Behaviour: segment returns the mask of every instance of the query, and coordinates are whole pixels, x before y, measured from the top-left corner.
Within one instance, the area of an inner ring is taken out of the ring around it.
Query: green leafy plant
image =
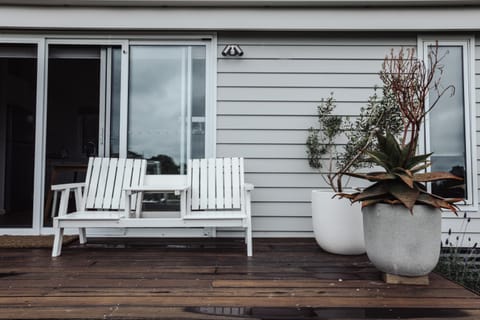
[[[348,117],[334,114],[336,102],[332,93],[327,99],[323,99],[317,109],[319,128],[310,127],[308,137],[306,142],[309,165],[313,168],[323,170],[322,177],[334,192],[343,192],[343,178],[347,173],[354,172],[360,168],[372,166],[365,156],[365,151],[370,147],[375,148],[375,132],[389,132],[400,133],[403,128],[400,113],[393,100],[391,94],[385,87],[380,98],[375,92],[369,99],[368,104],[360,109],[360,115],[353,121]],[[347,141],[345,145],[339,145],[339,141],[343,138]]]
[[[384,61],[380,77],[387,91],[400,111],[403,127],[399,141],[395,138],[395,134],[387,130],[385,134],[376,130],[377,143],[376,148],[368,148],[365,152],[371,162],[385,170],[363,174],[348,172],[347,175],[368,180],[375,183],[361,191],[352,194],[340,193],[340,197],[348,198],[353,202],[361,201],[363,207],[378,203],[402,204],[412,212],[414,204],[423,204],[438,208],[448,209],[456,213],[457,208],[453,203],[464,199],[454,198],[443,198],[428,192],[425,183],[448,179],[463,180],[453,174],[445,172],[424,172],[430,165],[428,159],[432,154],[425,154],[417,155],[419,137],[425,116],[432,110],[442,96],[448,91],[454,93],[454,89],[451,85],[443,89],[440,84],[443,68],[440,62],[442,58],[438,56],[438,45],[429,52],[428,59],[428,66],[422,61],[415,58],[414,50],[400,50],[397,56],[393,51]],[[436,91],[436,97],[427,105],[431,88]]]

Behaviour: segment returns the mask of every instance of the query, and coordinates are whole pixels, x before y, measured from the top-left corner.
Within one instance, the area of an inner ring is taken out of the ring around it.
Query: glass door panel
[[[33,197],[35,133],[36,99],[37,71],[37,45],[1,44],[0,49],[0,227],[17,228],[31,228],[33,224]]]
[[[449,198],[465,198],[469,190],[466,190],[466,180],[470,178],[465,175],[466,165],[465,118],[465,110],[464,105],[465,101],[464,92],[463,76],[464,65],[463,56],[464,54],[462,46],[439,46],[438,51],[438,55],[443,58],[441,63],[443,64],[442,74],[437,76],[442,78],[441,85],[452,85],[455,89],[455,93],[452,97],[448,92],[442,97],[429,115],[430,133],[430,152],[434,152],[431,157],[432,163],[431,170],[434,171],[450,172],[465,179],[465,181],[461,182],[450,180],[432,183],[432,192],[438,195]],[[432,100],[437,98],[437,94],[433,89],[430,94]]]
[[[121,48],[119,47],[108,48],[107,61],[107,68],[106,73],[108,74],[107,79],[106,93],[107,101],[106,105],[107,111],[111,114],[106,118],[110,125],[106,125],[106,130],[109,135],[107,142],[109,145],[106,150],[105,154],[111,157],[119,157],[120,153],[120,118],[121,74]]]
[[[78,182],[84,180],[88,157],[98,155],[99,137],[100,87],[100,71],[101,63],[100,52],[101,48],[96,46],[49,45],[48,67],[47,122],[45,184],[45,195],[44,226],[51,226],[55,206],[54,195],[50,188],[52,184]]]
[[[192,157],[203,158],[205,151],[206,50],[205,46],[157,45],[130,45],[128,120],[127,145],[128,157],[135,157],[147,159],[147,174],[185,174],[187,159]],[[179,199],[170,194],[146,194],[144,198],[144,210],[151,211],[166,211],[179,210]]]
[[[148,159],[148,174],[184,174],[186,170],[186,159],[191,156],[192,149],[197,157],[203,156],[204,150],[205,100],[205,46],[154,46],[140,45],[130,47],[129,94],[128,131],[127,140],[128,146],[128,156]],[[191,136],[195,135],[195,147],[190,147]]]

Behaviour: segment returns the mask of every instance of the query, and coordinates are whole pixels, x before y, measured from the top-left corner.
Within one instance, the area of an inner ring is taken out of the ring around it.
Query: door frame
[[[45,52],[45,43],[41,38],[30,36],[13,36],[0,37],[0,44],[33,44],[37,46],[37,69],[36,92],[35,125],[34,152],[35,156],[34,163],[34,173],[33,202],[32,223],[32,227],[11,228],[0,228],[0,234],[17,235],[36,235],[40,233],[41,224],[37,213],[40,211],[43,204],[40,204],[40,189],[42,181],[41,172],[40,173],[41,166],[39,162],[43,149],[41,132],[43,120],[43,101],[44,79],[43,75],[45,68],[44,64]]]
[[[49,45],[62,45],[101,46],[120,46],[123,52],[128,48],[128,41],[123,39],[114,40],[110,39],[76,39],[68,37],[54,38],[45,37],[44,76],[43,99],[44,115],[42,125],[42,155],[40,161],[42,183],[40,189],[40,199],[45,199],[46,152],[47,121],[48,81],[48,67]],[[105,71],[101,68],[105,68],[105,60],[101,61],[106,57],[100,48],[100,82],[99,123],[99,150],[101,156],[104,153],[105,131],[106,104],[104,92],[105,92]],[[41,206],[37,212],[40,226],[39,234],[53,234],[53,227],[44,227],[43,223],[45,214],[44,209],[43,200],[41,200]],[[123,73],[122,71],[121,85],[123,90],[124,80]],[[122,55],[122,69],[123,67],[124,54]],[[100,144],[102,147],[100,150]],[[128,86],[128,81],[126,85]]]
[[[82,34],[65,32],[44,34],[33,33],[25,34],[3,34],[0,38],[0,44],[6,43],[11,44],[37,44],[37,75],[36,98],[34,179],[32,228],[0,228],[0,234],[21,235],[32,235],[53,234],[53,227],[43,227],[45,186],[46,142],[48,74],[48,46],[57,44],[62,45],[86,45],[109,46],[120,46],[122,51],[121,65],[120,112],[120,156],[127,156],[127,138],[128,113],[129,45],[144,43],[161,45],[174,44],[184,45],[201,43],[206,46],[206,122],[208,126],[205,135],[205,154],[209,157],[215,157],[216,153],[216,102],[217,46],[217,36],[216,32],[202,33],[166,32],[159,34],[118,33],[112,34],[105,32],[101,34],[87,31]],[[100,117],[107,121],[108,112],[104,112]],[[103,138],[109,137],[107,132]]]

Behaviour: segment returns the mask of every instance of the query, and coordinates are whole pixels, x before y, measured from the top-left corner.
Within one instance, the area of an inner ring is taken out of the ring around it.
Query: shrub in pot
[[[320,247],[328,252],[338,254],[361,254],[365,252],[362,216],[359,213],[359,205],[345,202],[335,198],[335,194],[344,190],[342,178],[349,172],[353,172],[368,165],[364,158],[364,151],[374,143],[373,128],[382,131],[400,132],[401,126],[401,121],[398,109],[392,102],[391,96],[385,89],[381,99],[375,94],[370,97],[368,105],[362,109],[359,117],[354,121],[350,121],[347,117],[334,114],[336,104],[333,95],[323,100],[318,109],[318,128],[310,128],[307,143],[307,153],[310,166],[318,170],[329,189],[312,190],[312,221],[315,238]],[[346,146],[339,146],[338,142],[343,139],[347,140]]]
[[[385,59],[380,76],[384,84],[392,93],[403,120],[403,133],[398,139],[390,132],[382,133],[376,132],[377,148],[370,148],[364,152],[374,164],[384,170],[367,173],[346,173],[350,176],[371,181],[372,185],[358,192],[352,193],[340,193],[340,196],[362,204],[366,249],[368,257],[377,268],[386,273],[404,276],[422,276],[428,274],[437,264],[440,252],[441,234],[441,208],[457,213],[457,208],[454,203],[464,199],[452,198],[444,198],[429,192],[426,183],[447,179],[458,180],[463,179],[447,172],[424,172],[431,165],[428,161],[431,154],[417,154],[418,144],[422,122],[438,101],[448,91],[455,92],[451,86],[441,89],[440,83],[442,71],[437,47],[429,52],[429,67],[422,61],[416,59],[413,50],[405,54],[402,49],[397,56],[393,53]],[[436,98],[427,105],[430,90],[436,90]]]

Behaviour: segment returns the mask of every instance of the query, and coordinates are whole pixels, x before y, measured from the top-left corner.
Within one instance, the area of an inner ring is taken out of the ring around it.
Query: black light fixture
[[[236,44],[227,44],[223,50],[222,52],[222,56],[228,56],[232,57],[237,56],[243,56],[244,53],[240,46]]]

